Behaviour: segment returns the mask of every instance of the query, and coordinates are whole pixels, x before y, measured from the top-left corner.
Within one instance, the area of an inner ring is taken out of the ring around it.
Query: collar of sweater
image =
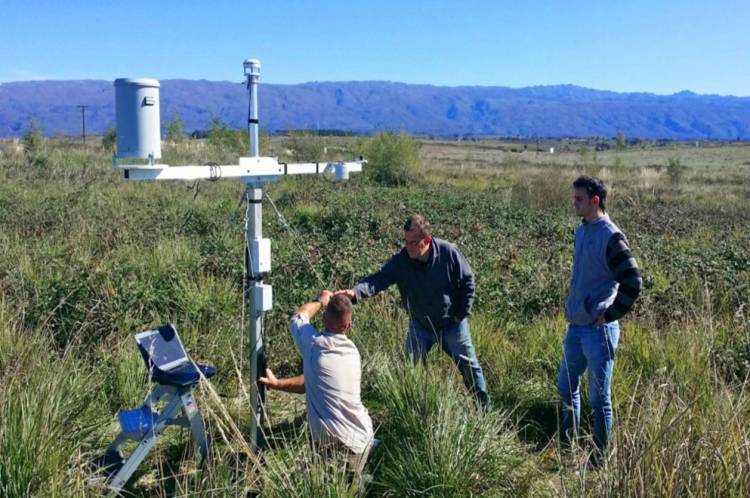
[[[585,219],[582,219],[582,224],[587,226],[591,226],[599,224],[609,220],[609,217],[606,213],[590,221],[586,221]]]

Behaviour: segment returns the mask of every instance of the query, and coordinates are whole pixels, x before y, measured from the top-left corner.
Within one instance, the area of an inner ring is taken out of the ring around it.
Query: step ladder
[[[118,415],[121,432],[95,464],[107,487],[116,492],[121,490],[168,426],[172,425],[189,427],[193,438],[200,451],[202,464],[208,452],[208,444],[202,418],[194,399],[193,390],[202,376],[209,378],[217,372],[213,366],[195,364],[189,359],[173,324],[169,324],[140,333],[134,337],[149,372],[150,379],[155,385],[140,408],[119,411]],[[129,440],[139,441],[136,448],[126,460],[122,453],[122,445]],[[160,412],[156,409],[160,402],[163,407]]]

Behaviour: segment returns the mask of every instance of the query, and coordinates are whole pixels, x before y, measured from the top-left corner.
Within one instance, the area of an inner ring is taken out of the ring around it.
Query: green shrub
[[[621,151],[625,149],[626,145],[626,140],[623,132],[618,132],[618,133],[615,139],[615,146],[618,151]]]
[[[184,125],[179,116],[175,115],[172,119],[166,126],[166,136],[167,140],[177,144],[182,142],[185,138],[185,130]]]
[[[31,118],[28,128],[22,137],[21,141],[23,145],[25,153],[29,156],[34,156],[42,152],[45,144],[45,140],[43,135],[43,131],[40,125],[35,118]]]
[[[49,164],[49,157],[43,132],[41,127],[34,117],[30,122],[27,130],[22,137],[21,142],[23,146],[24,154],[30,165],[39,168],[46,168]]]
[[[116,144],[116,130],[114,127],[110,127],[105,133],[102,138],[102,148],[107,152],[114,152]]]
[[[211,127],[208,132],[208,140],[209,146],[216,150],[229,154],[240,155],[248,155],[248,141],[247,132],[243,130],[237,130],[229,128],[226,124],[222,123],[221,118],[213,115]]]
[[[683,178],[687,170],[687,166],[683,165],[679,156],[669,157],[668,159],[666,168],[667,174],[671,182],[675,184],[679,183]]]
[[[362,154],[368,162],[365,168],[367,176],[378,184],[390,186],[406,185],[412,183],[418,178],[422,167],[418,145],[413,138],[403,133],[386,132],[378,134],[361,145]]]

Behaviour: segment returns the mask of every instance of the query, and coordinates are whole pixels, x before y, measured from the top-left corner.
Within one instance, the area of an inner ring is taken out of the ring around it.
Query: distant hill
[[[611,137],[622,131],[626,137],[716,140],[750,139],[750,97],[699,95],[687,91],[667,96],[644,93],[620,93],[595,90],[569,85],[528,87],[516,89],[504,87],[445,87],[376,81],[361,82],[314,82],[294,85],[260,84],[260,126],[271,132],[288,129],[346,130],[361,133],[390,129],[423,135],[451,136],[562,137]],[[78,135],[81,126],[79,104],[89,105],[86,114],[87,132],[101,133],[114,125],[114,86],[108,80],[10,82],[0,84],[0,136],[20,136],[34,116],[47,134]],[[232,127],[243,128],[247,115],[247,96],[244,84],[201,80],[162,80],[161,86],[162,126],[178,114],[188,131],[208,129],[214,114]]]

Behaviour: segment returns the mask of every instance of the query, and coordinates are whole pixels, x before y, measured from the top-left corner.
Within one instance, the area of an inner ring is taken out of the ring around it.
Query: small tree
[[[101,144],[105,151],[110,152],[114,152],[115,147],[116,143],[116,130],[114,127],[110,127],[103,135]]]
[[[668,158],[666,170],[671,182],[675,184],[679,183],[683,178],[687,170],[687,166],[683,165],[679,156],[676,156]]]
[[[42,127],[35,118],[31,118],[29,125],[21,140],[24,148],[24,152],[29,155],[35,155],[41,152],[44,146],[44,139]]]
[[[166,133],[167,131],[166,139],[174,143],[180,143],[184,140],[185,136],[185,128],[183,123],[178,115],[174,115],[172,119],[166,126]]]
[[[221,120],[220,116],[213,116],[211,127],[208,132],[208,141],[210,146],[218,150],[225,152],[241,154],[246,154],[248,149],[248,141],[246,132],[241,130],[235,130],[231,129],[225,124]]]
[[[418,178],[422,166],[419,154],[419,146],[413,138],[404,133],[387,132],[378,134],[371,139],[361,144],[360,149],[368,162],[365,170],[369,178],[378,183],[392,186],[405,185],[413,182]]]
[[[619,152],[620,151],[624,150],[626,145],[626,140],[624,135],[623,132],[618,132],[617,136],[616,137],[616,148]]]

